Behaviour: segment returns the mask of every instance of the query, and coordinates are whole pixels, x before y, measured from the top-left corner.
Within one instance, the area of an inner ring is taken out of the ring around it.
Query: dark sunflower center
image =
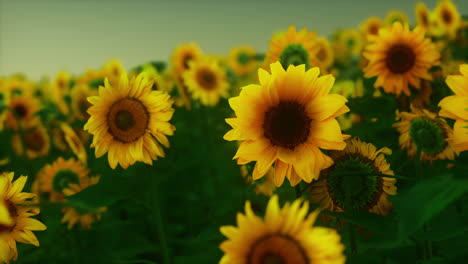
[[[343,209],[348,210],[362,210],[371,206],[375,199],[374,200],[375,195],[380,193],[382,188],[382,183],[380,177],[371,176],[372,172],[373,174],[379,171],[371,165],[369,160],[361,156],[354,156],[348,155],[341,159],[335,160],[335,164],[328,170],[327,184],[332,200]]]
[[[377,24],[372,24],[369,28],[369,33],[373,35],[377,35],[378,34],[379,26],[375,25]]]
[[[351,38],[349,38],[346,42],[346,44],[348,48],[352,48],[354,47],[356,43],[355,39]]]
[[[85,99],[87,98],[82,98],[78,103],[78,107],[81,114],[86,116],[89,117],[89,114],[87,112],[88,108],[92,105]]]
[[[77,174],[73,171],[68,169],[64,169],[66,170],[61,170],[54,176],[52,185],[55,191],[59,193],[62,193],[64,189],[68,188],[70,184],[79,184],[79,178]]]
[[[251,58],[249,55],[243,52],[241,52],[240,54],[239,52],[237,59],[239,63],[239,64],[244,65],[248,64]]]
[[[259,238],[256,242],[254,242],[248,255],[246,264],[310,264],[309,258],[300,243],[290,236],[281,234],[269,234]]]
[[[393,73],[398,74],[404,73],[410,70],[414,65],[416,61],[416,57],[414,52],[412,48],[406,45],[398,44],[393,46],[387,51],[386,58],[386,65],[389,70]]]
[[[442,130],[439,125],[429,120],[422,118],[417,118],[412,121],[410,127],[410,135],[413,142],[421,151],[426,153],[430,155],[435,155],[443,151],[446,145],[446,141],[443,139],[445,138]]]
[[[25,118],[27,116],[28,110],[27,112],[27,107],[21,104],[20,104],[13,106],[13,109],[18,117],[21,119]]]
[[[424,12],[423,11],[420,15],[422,24],[425,26],[428,26],[429,24],[429,22],[427,14]]]
[[[452,15],[450,11],[446,9],[445,8],[442,12],[442,18],[445,24],[451,24],[453,19]]]
[[[290,65],[298,66],[304,63],[307,70],[310,67],[309,62],[309,55],[307,51],[305,49],[302,44],[289,44],[283,51],[280,56],[280,62],[285,70]]]
[[[316,56],[318,60],[322,61],[322,63],[325,59],[326,61],[327,55],[327,53],[324,47],[321,47],[318,52]]]
[[[190,54],[186,54],[183,58],[183,65],[185,70],[189,69],[189,63],[193,58],[194,57]]]
[[[34,130],[27,133],[26,134],[24,140],[25,138],[25,142],[27,149],[35,151],[40,151],[44,147],[45,143],[44,135],[38,130]]]
[[[10,215],[10,217],[15,218],[18,216],[18,212],[16,207],[12,202],[8,201],[4,201],[8,211]],[[6,225],[0,224],[0,233],[12,230],[14,228],[15,224],[11,225]]]
[[[132,142],[138,139],[146,133],[149,121],[149,114],[145,105],[139,100],[131,98],[125,98],[115,102],[110,108],[107,116],[107,120],[110,134],[113,135],[114,139],[121,142],[126,143]]]
[[[263,125],[264,133],[265,137],[269,139],[272,144],[282,147],[293,149],[300,144],[305,142],[309,136],[311,120],[307,114],[305,107],[300,103],[292,101],[282,101],[276,106],[270,108],[265,114]]]
[[[208,90],[213,90],[216,86],[216,77],[214,73],[211,70],[205,69],[201,70],[200,70],[197,75],[197,80],[199,84],[203,89]]]

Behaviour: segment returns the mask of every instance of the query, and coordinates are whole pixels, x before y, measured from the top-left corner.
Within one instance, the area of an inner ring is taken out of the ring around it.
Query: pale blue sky
[[[389,9],[404,10],[413,21],[416,0],[371,1],[367,0],[340,1],[294,0],[285,1],[271,0],[234,0],[230,1],[218,0],[132,0],[0,0],[0,76],[22,71],[35,80],[42,74],[53,75],[63,69],[79,74],[89,67],[97,68],[105,61],[112,58],[119,58],[127,68],[152,60],[167,60],[174,47],[183,42],[196,41],[206,53],[226,54],[231,47],[242,44],[249,44],[262,51],[266,50],[272,33],[286,28],[292,24],[318,31],[319,35],[329,35],[336,27],[357,27],[367,16],[376,15],[383,18]],[[461,12],[468,15],[468,0],[454,0]],[[431,8],[435,7],[436,0],[429,0],[425,3]]]

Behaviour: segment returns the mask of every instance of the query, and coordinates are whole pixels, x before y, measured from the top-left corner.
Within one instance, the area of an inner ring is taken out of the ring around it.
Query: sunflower
[[[387,148],[378,149],[370,143],[362,142],[357,138],[347,140],[347,147],[342,151],[330,151],[329,153],[335,162],[333,166],[321,172],[319,180],[313,183],[309,190],[311,203],[320,204],[325,210],[341,212],[347,210],[362,210],[383,215],[388,215],[392,207],[391,203],[388,199],[389,195],[395,195],[397,189],[395,185],[397,179],[389,177],[378,177],[372,176],[372,173],[390,175],[394,174],[384,156],[391,154],[391,150]]]
[[[278,202],[278,198],[275,194],[268,202],[264,220],[254,214],[248,200],[245,206],[245,214],[237,213],[237,226],[224,226],[219,229],[228,239],[220,244],[220,249],[225,253],[219,264],[253,264],[276,263],[305,264],[313,263],[334,264],[345,263],[345,257],[343,253],[344,247],[341,243],[339,234],[333,229],[322,227],[312,227],[319,213],[318,210],[308,215],[309,203],[296,200],[292,204],[286,203],[281,209]]]
[[[399,144],[401,148],[407,151],[408,155],[412,158],[416,155],[418,148],[421,152],[420,160],[429,160],[429,161],[445,159],[453,160],[458,153],[454,151],[451,144],[451,140],[453,137],[453,132],[444,119],[440,118],[436,114],[423,109],[422,110],[411,106],[411,112],[397,112],[397,116],[396,120],[399,121],[393,125],[397,129],[400,134],[399,139]]]
[[[46,129],[40,122],[30,122],[24,128],[23,135],[22,132],[18,132],[13,135],[12,140],[13,149],[16,155],[21,156],[25,156],[29,159],[35,159],[41,157],[47,156],[49,152],[50,148],[50,139]]]
[[[405,13],[402,12],[397,10],[392,10],[388,12],[385,18],[385,25],[390,26],[391,26],[396,22],[398,22],[404,25],[407,24],[409,24],[409,20]]]
[[[274,181],[276,186],[281,186],[285,178],[288,178],[292,186],[296,185],[302,180],[309,182],[318,178],[319,171],[333,165],[333,160],[318,149],[341,149],[345,147],[344,138],[335,117],[349,111],[346,98],[336,94],[328,94],[334,83],[334,77],[330,75],[319,77],[319,69],[315,68],[305,71],[305,65],[294,66],[290,65],[286,72],[279,61],[271,65],[271,74],[259,68],[260,85],[250,85],[243,87],[240,95],[229,100],[230,105],[235,112],[236,118],[229,118],[225,121],[234,128],[223,137],[227,140],[243,140],[234,158],[238,160],[238,164],[244,164],[257,160],[253,173],[253,180],[259,179],[267,173],[272,164],[275,164],[275,170]]]
[[[347,55],[356,55],[361,54],[361,53],[363,46],[363,39],[362,34],[360,34],[357,30],[353,29],[349,29],[342,31],[341,34],[340,33],[338,40],[345,49],[346,56]]]
[[[65,99],[66,96],[69,96],[69,91],[71,82],[71,78],[67,71],[63,71],[58,73],[50,87],[51,91],[51,96],[53,101],[57,106],[60,111],[65,115],[69,113],[69,106],[66,100]]]
[[[290,65],[296,66],[299,65],[304,64],[307,69],[318,66],[316,55],[318,51],[318,48],[315,44],[315,40],[316,32],[307,32],[307,28],[302,29],[301,31],[297,32],[295,26],[290,26],[288,30],[283,34],[275,36],[273,38],[269,43],[270,48],[266,54],[264,69],[268,69],[269,65],[277,61],[279,61],[285,70]]]
[[[76,83],[78,85],[82,84],[83,85],[87,85],[91,88],[97,88],[101,85],[104,85],[104,79],[106,78],[106,74],[108,74],[102,69],[97,70],[91,69],[89,69],[81,76],[77,78]]]
[[[171,61],[173,70],[176,75],[180,75],[184,72],[189,69],[189,62],[195,60],[195,61],[202,57],[203,57],[203,53],[199,46],[195,43],[189,43],[187,44],[183,44],[177,47],[174,51],[171,57]]]
[[[438,3],[434,11],[435,17],[438,22],[438,24],[449,37],[454,38],[460,25],[461,25],[462,21],[461,17],[456,7],[451,0],[442,0],[438,2]]]
[[[8,105],[9,111],[7,111],[5,122],[5,127],[8,128],[17,130],[19,124],[23,126],[31,122],[38,120],[38,118],[35,114],[40,110],[40,103],[30,92],[25,92],[19,95],[17,94],[11,94]]]
[[[89,97],[88,101],[93,105],[87,110],[91,116],[83,128],[94,136],[91,146],[95,148],[95,157],[102,157],[107,151],[110,167],[115,169],[118,163],[125,169],[137,161],[141,161],[150,165],[158,157],[164,157],[164,152],[159,143],[169,148],[169,142],[166,135],[173,135],[175,128],[168,122],[172,117],[174,111],[170,97],[167,93],[151,90],[152,83],[148,81],[144,73],[139,74],[136,78],[128,80],[126,72],[121,76],[119,86],[111,86],[106,79],[104,87],[100,87],[98,96]]]
[[[328,40],[324,37],[321,37],[316,39],[315,44],[318,48],[318,51],[316,55],[317,62],[319,63],[318,65],[320,68],[322,72],[327,70],[332,65],[334,61],[334,57],[333,50]]]
[[[240,46],[230,50],[228,57],[228,62],[227,60],[229,66],[237,75],[241,76],[245,76],[254,71],[258,66],[258,62],[256,59],[257,52],[253,47],[249,46]]]
[[[5,173],[0,175],[0,202],[4,208],[0,212],[3,223],[0,223],[0,263],[10,263],[11,260],[17,260],[18,254],[16,242],[24,243],[39,246],[38,240],[32,231],[41,231],[46,230],[46,226],[36,219],[30,217],[39,214],[39,209],[30,205],[31,200],[35,198],[34,194],[22,192],[27,180],[27,176],[21,176],[13,182],[14,173]],[[5,212],[5,206],[7,210]]]
[[[34,184],[34,192],[41,194],[46,194],[51,201],[63,200],[64,196],[64,189],[69,187],[69,185],[73,183],[78,184],[85,178],[88,176],[89,170],[80,162],[72,158],[65,160],[61,157],[60,157],[52,163],[46,165],[38,172],[36,180]]]
[[[109,60],[103,67],[102,70],[104,74],[105,78],[107,78],[112,85],[116,85],[118,82],[121,75],[121,74],[125,72],[125,70],[120,60],[116,59],[111,59],[113,60]]]
[[[82,121],[85,121],[89,119],[89,115],[87,112],[88,108],[92,105],[86,99],[91,96],[97,95],[97,91],[91,88],[86,84],[79,84],[74,86],[71,92],[71,106],[73,114],[74,119]]]
[[[424,38],[424,31],[418,26],[414,31],[410,31],[407,25],[404,26],[398,22],[390,29],[385,28],[380,30],[378,35],[369,37],[370,43],[363,54],[363,56],[370,61],[364,70],[366,78],[377,76],[377,79],[374,85],[375,88],[382,87],[388,93],[394,93],[398,95],[402,92],[409,96],[410,95],[409,84],[415,88],[420,88],[420,79],[425,79],[429,80],[432,78],[428,72],[429,68],[438,62],[440,55],[431,43],[429,39]]]
[[[66,142],[72,151],[76,156],[83,164],[87,164],[87,158],[86,149],[85,149],[81,140],[77,135],[75,131],[67,124],[63,122],[61,124],[60,122],[60,127],[64,135],[64,138]]]
[[[440,101],[439,105],[441,109],[438,115],[456,120],[453,133],[453,149],[456,151],[463,151],[468,150],[468,63],[460,66],[461,75],[452,75],[447,77],[446,82],[455,95],[446,97]]]
[[[427,31],[429,30],[430,26],[430,17],[431,15],[429,10],[424,2],[419,2],[416,4],[415,11],[415,16],[417,21],[417,25],[426,30]]]
[[[363,24],[360,27],[360,29],[365,38],[369,35],[377,35],[379,30],[379,29],[383,27],[383,23],[381,19],[379,17],[373,16],[365,20]]]
[[[81,227],[84,229],[90,229],[92,224],[97,221],[101,220],[101,214],[107,211],[107,207],[102,207],[95,209],[95,212],[83,212],[82,210],[76,209],[72,207],[63,207],[62,211],[64,215],[61,221],[62,223],[66,223],[68,229],[72,229],[76,223],[80,223]],[[85,177],[80,180],[79,184],[75,183],[71,183],[62,191],[66,196],[70,196],[76,194],[89,187],[98,183],[100,178],[96,176],[94,177]]]
[[[180,107],[181,106],[185,106],[186,109],[189,110],[191,109],[191,101],[189,93],[189,90],[185,82],[183,77],[173,73],[171,74],[175,77],[175,81],[178,91],[180,97],[175,100],[176,105]]]
[[[184,81],[194,98],[200,100],[202,104],[212,106],[216,105],[219,101],[220,97],[228,97],[228,92],[229,84],[226,79],[226,75],[223,69],[221,68],[216,60],[210,59],[205,57],[195,61],[191,61],[189,64],[189,70],[185,71],[183,75]]]

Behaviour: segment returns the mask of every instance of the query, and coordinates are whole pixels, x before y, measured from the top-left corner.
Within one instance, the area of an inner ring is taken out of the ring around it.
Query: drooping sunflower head
[[[433,77],[427,72],[430,67],[437,63],[440,57],[439,53],[429,39],[424,38],[424,33],[422,29],[418,27],[410,32],[408,25],[403,25],[397,22],[391,28],[384,28],[379,31],[378,35],[369,37],[370,43],[363,54],[365,58],[369,60],[368,64],[364,69],[366,78],[377,76],[374,87],[382,87],[388,93],[393,93],[398,95],[402,92],[410,96],[409,84],[415,88],[420,88],[420,79],[425,79],[429,80]]]
[[[66,160],[60,157],[52,163],[46,165],[38,172],[35,184],[34,192],[47,195],[50,200],[63,200],[64,196],[64,189],[68,188],[70,184],[79,184],[84,178],[88,176],[89,170],[80,162],[72,158]]]
[[[280,209],[278,198],[275,194],[269,201],[264,219],[255,215],[248,201],[245,206],[245,214],[238,213],[237,226],[224,226],[219,229],[228,239],[219,245],[224,254],[219,264],[291,264],[334,263],[338,264],[345,263],[344,248],[340,241],[340,237],[335,230],[323,227],[312,227],[319,212],[308,213],[309,208],[307,203],[297,200],[291,204],[287,203]]]
[[[385,25],[390,26],[391,26],[396,22],[398,22],[404,25],[407,24],[409,24],[409,20],[407,16],[404,12],[396,10],[390,10],[387,14],[385,18]]]
[[[257,68],[259,64],[256,58],[257,52],[253,47],[249,46],[240,46],[230,50],[227,61],[229,66],[237,75],[242,76],[248,75],[252,72]]]
[[[449,87],[455,94],[447,97],[446,97],[440,101],[439,105],[441,109],[438,115],[456,120],[453,129],[453,148],[457,151],[464,151],[468,150],[468,64],[460,65],[460,71],[461,75],[451,75],[446,78],[446,82]]]
[[[318,48],[318,50],[316,56],[317,62],[319,63],[318,67],[319,66],[323,72],[326,70],[333,64],[334,60],[334,55],[333,50],[328,40],[324,37],[321,37],[316,39],[315,44]]]
[[[67,124],[63,122],[59,124],[64,136],[65,141],[69,147],[76,156],[83,164],[87,164],[87,157],[86,150],[84,147],[83,143],[76,133],[73,128],[72,128]]]
[[[225,70],[221,68],[216,60],[204,57],[196,61],[189,62],[189,69],[183,73],[184,82],[194,98],[201,101],[201,104],[215,106],[221,97],[227,97],[228,93],[229,83],[227,82]]]
[[[195,61],[202,57],[203,57],[203,53],[199,46],[195,43],[190,43],[184,44],[178,46],[174,51],[171,57],[171,61],[173,69],[175,74],[179,75],[189,69],[189,62],[195,60]]]
[[[315,68],[305,71],[305,65],[296,66],[290,65],[285,72],[280,62],[271,64],[271,74],[259,68],[260,85],[250,85],[243,87],[240,95],[229,100],[230,105],[235,112],[236,118],[229,118],[225,120],[234,128],[223,137],[227,140],[243,140],[234,158],[241,164],[257,161],[253,173],[253,180],[261,178],[270,168],[275,163],[275,170],[274,181],[276,186],[281,186],[286,176],[293,186],[303,180],[310,182],[318,177],[319,171],[332,165],[333,161],[318,149],[343,149],[345,146],[339,125],[335,118],[349,110],[345,104],[347,100],[343,96],[335,94],[328,94],[334,83],[334,78],[330,75],[319,77],[319,69]]]
[[[438,24],[444,31],[451,38],[455,37],[456,33],[462,22],[461,17],[456,7],[451,0],[442,0],[438,2],[438,3],[434,11]]]
[[[83,128],[94,136],[91,146],[95,148],[96,157],[100,157],[107,153],[110,167],[115,169],[118,163],[125,169],[139,160],[150,165],[158,157],[164,157],[164,152],[160,144],[169,147],[169,142],[166,135],[172,135],[175,129],[169,122],[174,112],[170,96],[164,92],[151,90],[152,84],[146,77],[145,73],[141,73],[135,78],[128,80],[127,75],[123,73],[117,86],[111,86],[107,80],[104,86],[100,87],[98,96],[89,97],[88,101],[93,105],[87,110],[91,116]]]
[[[420,160],[428,160],[430,161],[442,159],[448,159],[453,160],[458,153],[453,150],[451,140],[453,137],[453,131],[444,120],[435,114],[424,109],[418,109],[412,106],[411,108],[411,112],[397,112],[397,123],[394,124],[400,134],[399,140],[399,144],[402,149],[406,150],[409,156],[413,158],[416,155],[418,148],[421,152]]]
[[[307,69],[318,66],[317,61],[315,56],[318,51],[318,47],[314,45],[315,41],[316,32],[307,32],[307,28],[302,29],[301,31],[297,32],[295,26],[290,26],[286,33],[272,37],[274,38],[269,42],[270,48],[266,54],[264,69],[268,69],[270,64],[279,61],[285,70],[290,65],[296,66],[304,64]]]
[[[15,133],[12,138],[12,143],[13,149],[16,155],[21,156],[25,156],[29,159],[35,159],[41,157],[47,156],[49,152],[50,148],[50,138],[45,127],[39,122],[28,122],[23,129],[23,134],[20,132]]]
[[[32,231],[42,231],[46,229],[46,226],[37,220],[30,217],[39,214],[39,209],[31,204],[35,196],[35,194],[22,192],[27,180],[27,176],[21,176],[14,180],[14,173],[1,173],[0,176],[0,263],[10,263],[11,260],[17,260],[18,254],[16,242],[19,242],[39,246],[39,242],[35,235]]]
[[[379,29],[383,27],[383,23],[381,19],[379,17],[373,16],[365,20],[361,27],[360,26],[361,31],[365,38],[369,35],[377,35],[379,30]]]
[[[391,202],[387,199],[389,195],[395,195],[397,189],[395,186],[396,180],[395,178],[372,175],[373,173],[378,174],[394,175],[384,156],[391,154],[391,150],[387,148],[378,149],[370,143],[362,142],[358,138],[354,138],[346,141],[347,145],[343,151],[330,151],[330,156],[334,159],[335,163],[329,168],[321,172],[319,180],[312,185],[309,189],[311,202],[319,204],[325,209],[331,211],[338,211],[361,210],[383,215],[387,215],[390,211],[392,207]]]
[[[93,223],[100,220],[103,213],[107,211],[107,207],[101,207],[97,208],[92,212],[86,212],[79,208],[67,207],[62,208],[63,215],[61,222],[67,224],[67,228],[72,229],[78,222],[83,229],[90,229]],[[100,181],[98,176],[93,177],[85,177],[81,179],[79,183],[71,183],[65,188],[63,190],[65,197],[73,195],[78,193],[93,185],[97,184]]]
[[[417,25],[421,27],[427,31],[428,29],[429,31],[430,23],[430,16],[431,16],[430,12],[428,8],[424,2],[419,2],[416,4],[415,11],[415,15],[417,23]]]

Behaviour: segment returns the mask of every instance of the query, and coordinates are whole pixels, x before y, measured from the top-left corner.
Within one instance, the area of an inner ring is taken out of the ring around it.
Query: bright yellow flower
[[[435,16],[440,26],[449,37],[454,38],[457,32],[457,31],[461,24],[462,20],[460,15],[456,7],[451,0],[440,0],[437,5],[434,11]]]
[[[318,50],[316,56],[317,61],[322,72],[326,71],[333,64],[334,60],[334,55],[333,50],[328,40],[324,37],[321,37],[316,39],[315,44],[318,48]]]
[[[95,148],[95,157],[100,157],[108,152],[108,159],[110,167],[115,169],[118,163],[125,169],[137,161],[141,161],[150,165],[158,157],[164,157],[164,152],[160,144],[169,147],[169,142],[166,135],[173,135],[175,127],[169,123],[174,111],[170,97],[167,93],[151,90],[152,83],[147,80],[143,72],[135,78],[128,80],[126,73],[122,75],[118,86],[111,86],[107,80],[104,86],[99,87],[99,96],[88,97],[88,101],[93,105],[87,110],[91,116],[83,128],[94,136],[91,146]]]
[[[120,60],[116,59],[111,59],[113,60],[109,60],[103,67],[102,70],[105,76],[109,81],[112,85],[116,85],[118,82],[120,77],[125,71],[125,70]]]
[[[24,126],[28,123],[38,121],[38,117],[35,114],[40,110],[41,106],[39,100],[34,97],[30,92],[24,92],[20,94],[11,94],[8,104],[9,109],[7,112],[5,122],[5,127],[11,129],[18,130],[19,129],[18,125],[20,124]]]
[[[417,21],[417,25],[426,30],[427,31],[429,30],[430,26],[430,17],[431,15],[429,10],[424,2],[419,2],[416,4],[415,11],[415,16]]]
[[[429,80],[432,78],[428,71],[430,67],[437,63],[440,57],[439,53],[431,43],[429,39],[424,38],[424,33],[422,29],[418,27],[413,31],[410,31],[407,25],[404,26],[397,22],[391,29],[387,28],[381,29],[378,35],[369,37],[370,43],[362,55],[370,61],[364,70],[366,78],[377,76],[377,79],[374,85],[375,88],[382,87],[388,93],[393,93],[398,95],[402,92],[410,96],[409,85],[419,89],[420,85],[420,79],[425,79]]]
[[[171,57],[172,69],[176,75],[180,75],[184,72],[189,69],[189,62],[193,60],[197,60],[202,57],[203,57],[203,53],[199,46],[195,43],[190,43],[184,44],[178,46],[174,51]]]
[[[335,118],[349,111],[346,98],[336,94],[329,94],[334,82],[334,77],[330,75],[319,77],[319,69],[315,68],[305,71],[305,65],[294,66],[290,65],[286,72],[279,61],[271,65],[271,74],[259,68],[260,85],[250,85],[243,87],[240,95],[229,100],[230,105],[235,112],[236,118],[229,118],[225,120],[234,128],[223,137],[227,140],[243,140],[234,158],[238,160],[238,164],[244,164],[257,160],[253,173],[253,180],[258,179],[265,175],[274,163],[275,169],[274,181],[276,186],[281,186],[285,178],[288,178],[292,186],[296,185],[302,180],[309,182],[318,178],[319,171],[333,165],[333,160],[318,149],[341,149],[345,147],[344,138],[339,125]]]
[[[257,54],[256,50],[250,46],[240,46],[230,50],[228,57],[228,64],[231,69],[235,73],[240,76],[244,76],[249,74],[258,68],[259,64],[255,57]]]
[[[338,38],[338,42],[340,42],[341,46],[345,48],[345,54],[348,55],[357,55],[361,54],[363,46],[363,36],[357,30],[353,29],[348,29],[341,32]]]
[[[468,63],[460,66],[461,75],[451,75],[447,77],[446,82],[455,95],[446,97],[440,101],[439,105],[441,109],[438,115],[456,120],[453,133],[453,148],[457,151],[464,151],[468,150]]]
[[[263,219],[254,214],[248,200],[245,206],[245,214],[237,213],[237,226],[224,226],[219,229],[228,239],[219,245],[224,254],[219,264],[254,264],[277,263],[306,264],[314,263],[329,264],[344,264],[346,259],[343,253],[344,247],[341,243],[339,234],[333,229],[322,227],[314,227],[313,225],[319,213],[318,211],[308,214],[309,207],[307,202],[303,203],[298,199],[291,204],[287,202],[281,209],[278,202],[278,198],[275,194],[270,200]]]
[[[402,12],[397,10],[392,10],[388,12],[385,18],[385,23],[387,26],[391,26],[396,22],[398,22],[404,25],[407,24],[409,24],[409,20],[405,13]]]
[[[363,24],[360,26],[360,30],[366,39],[368,35],[377,35],[379,30],[379,29],[383,27],[383,23],[382,21],[379,17],[373,16],[365,20]]]
[[[68,145],[72,151],[76,156],[83,164],[87,164],[87,157],[86,150],[82,142],[73,129],[67,124],[63,122],[61,124],[60,122],[60,127],[64,135],[65,140]]]
[[[97,95],[97,91],[95,89],[91,89],[87,84],[78,84],[73,87],[71,94],[71,106],[73,113],[73,118],[77,120],[83,121],[87,121],[89,118],[89,114],[86,112],[91,105],[87,100],[88,97]]]

